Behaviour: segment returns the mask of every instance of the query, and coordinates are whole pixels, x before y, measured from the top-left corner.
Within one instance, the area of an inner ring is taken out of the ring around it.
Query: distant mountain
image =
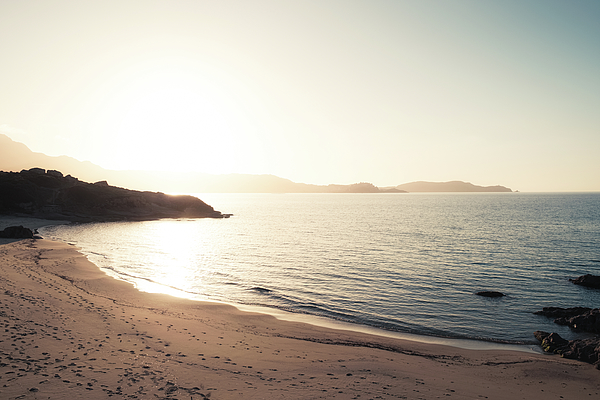
[[[495,186],[478,186],[468,182],[457,181],[443,182],[429,182],[417,181],[396,186],[395,189],[404,190],[408,192],[513,192],[509,188],[497,185]]]
[[[8,171],[17,172],[36,167],[48,170],[56,170],[66,175],[76,176],[80,179],[87,182],[107,181],[112,185],[138,190],[147,190],[171,193],[395,193],[418,192],[511,192],[511,190],[502,186],[482,187],[463,182],[434,183],[430,182],[414,182],[393,187],[379,188],[370,183],[363,182],[347,185],[332,184],[328,185],[320,185],[297,183],[290,180],[272,175],[232,174],[216,175],[197,172],[131,171],[108,170],[88,161],[79,161],[74,158],[66,156],[55,157],[31,151],[25,144],[14,141],[7,136],[0,134],[0,171]]]
[[[271,175],[233,174],[215,175],[196,172],[134,171],[118,171],[105,169],[88,161],[82,162],[67,156],[52,157],[41,153],[33,152],[24,144],[14,141],[7,136],[0,134],[0,171],[17,172],[36,167],[49,170],[55,170],[67,175],[71,175],[88,182],[107,181],[112,185],[139,190],[150,190],[175,193],[365,193],[388,192],[397,193],[399,190],[382,190],[369,183],[360,183],[349,185],[317,185],[296,183],[291,180]]]
[[[53,157],[41,153],[33,152],[24,144],[12,140],[6,135],[0,134],[0,171],[17,172],[35,167],[40,167],[45,169],[61,171],[66,174],[70,174],[86,181],[95,182],[95,181],[106,180],[106,170],[99,166],[87,161],[81,162],[72,157],[64,156]]]

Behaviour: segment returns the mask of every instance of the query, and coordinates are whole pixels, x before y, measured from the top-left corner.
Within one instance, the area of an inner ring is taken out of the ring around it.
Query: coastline
[[[368,325],[355,324],[331,319],[310,314],[302,314],[289,312],[276,308],[263,306],[231,303],[224,301],[197,298],[189,293],[176,288],[166,287],[158,283],[141,278],[137,279],[125,279],[119,274],[96,265],[101,271],[117,280],[122,280],[131,284],[138,290],[150,293],[159,293],[204,302],[229,305],[246,312],[271,315],[279,320],[305,323],[326,328],[359,332],[372,335],[431,344],[437,344],[471,350],[508,350],[543,354],[541,347],[536,344],[517,344],[498,341],[492,341],[422,335],[417,333],[411,333],[387,330]],[[0,229],[12,225],[22,225],[36,229],[52,225],[70,224],[70,221],[57,221],[34,218],[6,217],[0,217]],[[0,244],[14,241],[17,239],[0,239]],[[78,251],[82,253],[89,259],[89,255],[79,249]],[[144,288],[139,287],[142,282]],[[158,290],[152,290],[155,286]]]
[[[595,307],[600,300],[600,291],[588,294],[565,279],[594,271],[595,248],[584,244],[597,242],[597,236],[578,233],[570,239],[581,245],[550,246],[545,234],[527,239],[526,231],[545,232],[558,241],[568,234],[536,220],[535,213],[523,217],[518,231],[511,230],[516,212],[513,208],[522,201],[502,196],[482,200],[479,195],[459,200],[453,195],[428,199],[437,207],[429,207],[422,200],[384,196],[346,196],[316,195],[311,200],[302,196],[223,196],[210,202],[238,215],[230,220],[193,219],[164,219],[159,221],[77,224],[39,229],[42,236],[80,246],[89,259],[110,275],[139,284],[140,289],[228,303],[263,306],[296,314],[322,316],[331,320],[430,337],[461,339],[535,346],[539,344],[532,333],[539,330],[557,333],[567,339],[582,338],[582,334],[533,313],[545,306],[572,305]],[[469,208],[483,202],[489,206],[502,204],[494,219],[497,226],[486,221],[488,213],[481,213],[482,219],[466,219]],[[501,290],[506,296],[501,299],[491,299],[474,296],[477,291]],[[442,208],[446,214],[455,209],[461,217],[439,220]],[[360,210],[369,210],[369,204],[376,204],[380,220]],[[400,203],[417,212],[397,213],[393,210]],[[550,202],[556,207],[581,202],[576,196],[571,202]],[[373,234],[366,235],[363,231],[366,226],[375,227]],[[344,215],[337,212],[340,202],[344,204]],[[159,288],[147,288],[152,281],[158,282]],[[527,204],[536,204],[544,199],[536,198]],[[456,201],[470,206],[456,208]],[[485,234],[479,232],[477,226],[485,226]],[[410,218],[410,222],[402,223],[402,218]],[[426,210],[439,210],[429,215]],[[183,293],[171,292],[173,287]]]
[[[125,277],[114,271],[97,266],[103,272],[114,279],[121,280],[130,284],[137,290],[148,293],[163,294],[179,298],[205,303],[228,305],[245,312],[270,315],[281,321],[298,322],[313,325],[324,328],[355,332],[384,337],[430,344],[435,344],[471,350],[507,350],[543,354],[541,347],[537,344],[521,344],[461,338],[429,336],[416,333],[411,333],[387,330],[373,326],[336,320],[311,314],[294,313],[277,308],[259,305],[238,304],[231,302],[199,298],[195,293],[188,292],[143,278]]]
[[[137,398],[218,398],[434,398],[439,397],[513,399],[535,398],[550,393],[557,398],[588,398],[599,394],[598,372],[591,365],[544,354],[499,350],[472,350],[329,328],[278,319],[270,315],[244,312],[230,305],[197,301],[138,291],[131,284],[111,278],[70,245],[46,240],[23,240],[0,245],[0,304],[5,327],[0,344],[0,395],[4,398],[106,398],[110,396]]]

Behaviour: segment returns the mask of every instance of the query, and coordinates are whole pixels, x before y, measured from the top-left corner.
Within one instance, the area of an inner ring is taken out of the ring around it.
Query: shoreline
[[[129,283],[138,291],[153,294],[162,294],[198,302],[205,302],[230,306],[244,312],[264,314],[272,316],[281,321],[298,322],[325,328],[349,331],[371,335],[423,343],[444,345],[461,349],[478,350],[509,350],[530,353],[545,354],[539,344],[513,343],[480,339],[482,340],[463,338],[443,337],[414,333],[387,330],[366,324],[351,323],[311,314],[294,313],[277,308],[260,305],[241,304],[224,301],[200,298],[196,293],[184,291],[170,286],[166,286],[148,279],[131,276],[124,278],[116,271],[97,266],[102,271],[114,279]],[[76,247],[73,243],[66,243]],[[158,288],[156,291],[151,288]]]
[[[96,263],[99,268],[111,277],[128,282],[133,285],[139,290],[150,293],[161,293],[194,300],[221,303],[231,305],[237,308],[276,316],[278,319],[303,322],[319,326],[354,331],[427,343],[443,344],[466,349],[510,349],[520,351],[542,353],[541,347],[531,333],[531,340],[503,340],[503,337],[486,337],[442,335],[437,336],[424,330],[420,332],[416,330],[410,332],[390,330],[370,324],[368,320],[352,322],[309,313],[293,312],[284,308],[272,307],[265,304],[237,303],[233,300],[218,295],[213,298],[205,292],[204,294],[196,292],[192,289],[184,290],[165,284],[115,268],[104,260],[108,257],[101,254],[102,250],[96,249],[93,250],[80,250],[92,263]],[[78,239],[72,238],[64,242],[77,246]],[[52,240],[63,241],[65,239],[48,234]],[[43,237],[49,237],[42,231]]]
[[[138,291],[129,283],[111,278],[69,244],[41,239],[17,241],[0,246],[0,315],[5,327],[0,344],[0,395],[4,398],[123,398],[253,398],[432,398],[436,397],[514,399],[536,398],[550,393],[557,398],[588,398],[599,395],[598,371],[590,365],[549,355],[505,350],[472,350],[316,326],[300,322],[284,321],[269,315],[245,312],[226,304],[204,302]]]
[[[221,303],[230,305],[237,308],[241,311],[261,313],[271,315],[281,321],[299,322],[324,328],[347,331],[418,343],[439,345],[468,350],[490,350],[513,351],[537,354],[544,354],[541,346],[534,344],[528,344],[506,343],[499,341],[494,341],[446,337],[430,336],[422,334],[387,330],[380,328],[364,324],[356,324],[348,322],[334,320],[324,317],[308,314],[298,314],[264,306],[257,306],[227,303]]]

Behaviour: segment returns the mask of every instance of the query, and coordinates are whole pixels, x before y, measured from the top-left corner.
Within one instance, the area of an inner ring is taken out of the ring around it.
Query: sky
[[[63,1],[58,0],[26,1],[0,0],[0,132],[36,151],[55,156],[66,155],[110,169],[193,171],[212,173],[272,174],[298,182],[318,184],[370,182],[378,186],[391,186],[414,181],[466,181],[481,185],[503,185],[519,191],[600,191],[600,1],[509,0],[497,1],[318,0],[162,1],[143,0]]]

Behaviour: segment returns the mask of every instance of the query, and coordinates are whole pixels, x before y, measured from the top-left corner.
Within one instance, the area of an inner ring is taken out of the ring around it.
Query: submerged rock
[[[574,284],[586,287],[600,289],[600,276],[599,276],[588,274],[579,277],[575,279],[570,279],[568,280],[574,283]]]
[[[506,296],[502,293],[497,291],[480,291],[476,293],[476,295],[485,297],[489,297],[494,298]]]

